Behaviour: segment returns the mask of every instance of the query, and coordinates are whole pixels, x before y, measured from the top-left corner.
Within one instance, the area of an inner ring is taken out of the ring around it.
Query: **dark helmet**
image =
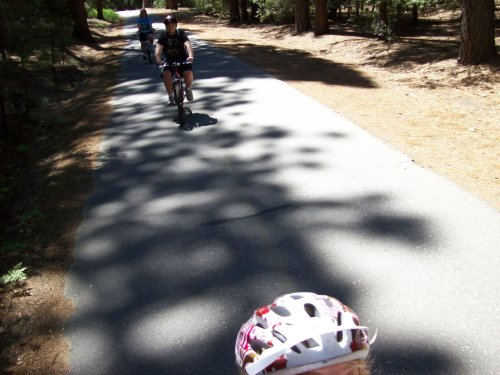
[[[170,23],[174,23],[177,24],[177,20],[175,16],[170,14],[166,16],[164,20],[164,24],[167,25]]]

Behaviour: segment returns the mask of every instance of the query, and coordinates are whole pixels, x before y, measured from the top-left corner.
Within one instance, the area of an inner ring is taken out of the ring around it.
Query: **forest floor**
[[[180,27],[210,42],[295,87],[412,158],[416,163],[447,178],[495,209],[500,210],[500,166],[499,162],[500,112],[500,60],[488,66],[463,67],[457,64],[459,37],[459,22],[456,13],[442,12],[425,17],[417,28],[400,34],[398,41],[389,45],[362,32],[349,23],[332,23],[330,34],[316,37],[311,33],[296,35],[290,25],[274,26],[259,24],[246,24],[234,26],[207,16],[189,17],[180,11]],[[81,220],[83,204],[92,187],[92,170],[95,166],[102,134],[111,113],[112,83],[116,76],[118,60],[123,44],[119,27],[92,22],[92,28],[98,44],[92,47],[80,46],[72,49],[86,77],[74,85],[72,99],[62,102],[57,111],[67,114],[64,132],[57,126],[47,126],[44,130],[44,140],[36,139],[38,160],[25,161],[36,167],[34,177],[29,189],[30,196],[16,206],[19,213],[35,203],[44,214],[43,220],[34,220],[19,230],[19,223],[12,224],[12,233],[32,244],[29,250],[0,254],[0,262],[12,263],[21,260],[28,268],[28,280],[0,292],[0,374],[67,374],[70,347],[63,337],[63,325],[74,309],[63,294],[66,274],[71,263],[76,231]],[[496,45],[500,47],[500,36],[497,29]]]

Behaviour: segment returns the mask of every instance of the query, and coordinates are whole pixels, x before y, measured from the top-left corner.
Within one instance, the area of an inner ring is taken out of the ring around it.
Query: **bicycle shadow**
[[[203,113],[194,113],[188,108],[189,114],[185,118],[185,123],[182,129],[185,131],[190,131],[194,129],[194,128],[210,126],[216,125],[218,123],[217,119]],[[179,118],[177,117],[173,120],[179,123]]]

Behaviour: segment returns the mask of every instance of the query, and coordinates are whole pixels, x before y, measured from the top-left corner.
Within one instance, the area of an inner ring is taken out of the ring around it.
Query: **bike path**
[[[376,374],[497,374],[499,366],[498,351],[500,303],[496,297],[500,281],[498,247],[500,240],[500,213],[445,179],[415,164],[408,158],[300,92],[193,36],[195,52],[195,101],[188,104],[194,114],[187,119],[193,130],[186,132],[177,129],[175,108],[168,108],[157,68],[142,62],[131,19],[125,30],[130,41],[124,54],[113,101],[113,113],[101,147],[100,165],[95,172],[95,188],[87,201],[75,251],[75,261],[69,273],[66,295],[74,301],[77,310],[64,329],[72,347],[70,360],[71,374],[235,374],[234,341],[238,328],[257,306],[269,303],[278,295],[295,291],[312,291],[336,296],[356,310],[365,323],[379,332],[373,353]]]

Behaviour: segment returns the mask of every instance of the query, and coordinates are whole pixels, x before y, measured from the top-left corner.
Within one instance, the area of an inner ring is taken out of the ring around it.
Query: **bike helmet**
[[[283,295],[275,299],[274,303],[257,309],[249,320],[241,326],[236,340],[235,351],[237,365],[249,375],[276,373],[280,375],[293,375],[353,360],[366,359],[369,352],[369,345],[368,328],[360,325],[358,317],[352,310],[336,299],[328,296],[302,292]]]
[[[167,25],[170,23],[174,23],[177,24],[177,20],[175,16],[170,14],[168,15],[164,18],[164,24]]]

